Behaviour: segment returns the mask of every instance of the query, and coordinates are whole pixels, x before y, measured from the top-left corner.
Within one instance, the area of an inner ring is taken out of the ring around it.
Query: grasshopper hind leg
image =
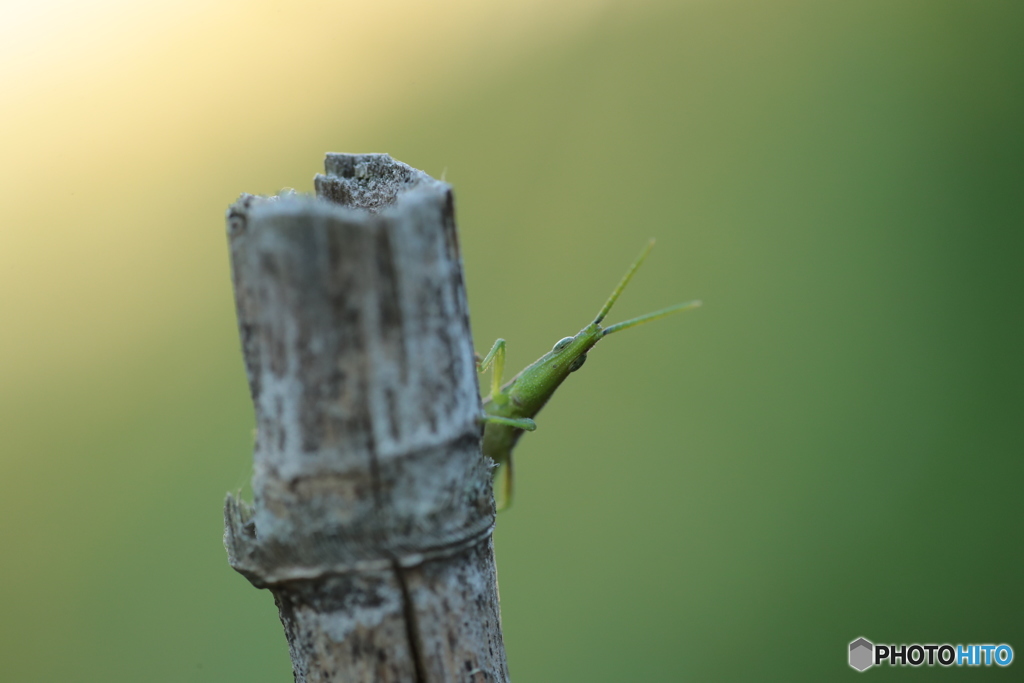
[[[509,508],[512,504],[514,487],[514,468],[512,456],[510,453],[506,460],[498,463],[497,469],[494,472],[494,493],[496,504],[496,510],[500,512]]]

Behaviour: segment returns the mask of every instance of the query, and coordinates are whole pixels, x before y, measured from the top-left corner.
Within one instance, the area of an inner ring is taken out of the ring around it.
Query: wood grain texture
[[[241,341],[257,419],[252,506],[229,494],[225,507],[225,542],[232,567],[275,594],[298,681],[507,681],[492,544],[494,513],[490,466],[480,454],[480,402],[450,187],[385,155],[328,155],[325,174],[316,176],[318,199],[291,194],[268,198],[244,196],[228,211],[228,231]]]

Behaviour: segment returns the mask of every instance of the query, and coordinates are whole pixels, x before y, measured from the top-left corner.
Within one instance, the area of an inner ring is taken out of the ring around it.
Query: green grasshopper
[[[536,430],[535,417],[568,375],[582,367],[587,358],[587,353],[604,336],[701,305],[700,300],[683,303],[603,328],[601,323],[653,247],[653,238],[623,277],[593,321],[574,336],[560,339],[550,351],[520,372],[507,383],[502,386],[505,358],[505,339],[498,339],[484,358],[478,359],[477,368],[480,373],[492,368],[491,396],[484,402],[481,420],[484,424],[482,452],[498,464],[494,474],[497,509],[502,511],[512,503],[514,466],[511,452],[524,432]]]

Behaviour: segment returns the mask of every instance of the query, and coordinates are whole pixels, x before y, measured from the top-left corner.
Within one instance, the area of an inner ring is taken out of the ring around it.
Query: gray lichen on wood
[[[451,191],[447,185],[385,155],[327,155],[326,174],[316,176],[318,198],[290,195],[268,198],[244,196],[228,211],[228,231],[242,347],[257,419],[252,507],[229,494],[225,508],[225,541],[231,565],[258,586],[272,589],[278,604],[298,681],[406,681],[507,680],[491,541],[494,518],[489,466],[479,453],[479,399]]]

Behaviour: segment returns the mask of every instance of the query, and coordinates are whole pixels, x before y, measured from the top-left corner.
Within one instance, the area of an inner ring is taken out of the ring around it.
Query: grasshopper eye
[[[585,362],[588,354],[584,353],[572,361],[568,369],[569,372],[574,372],[580,368]]]
[[[565,348],[574,341],[574,337],[567,337],[557,341],[552,350],[556,352],[560,351]]]

